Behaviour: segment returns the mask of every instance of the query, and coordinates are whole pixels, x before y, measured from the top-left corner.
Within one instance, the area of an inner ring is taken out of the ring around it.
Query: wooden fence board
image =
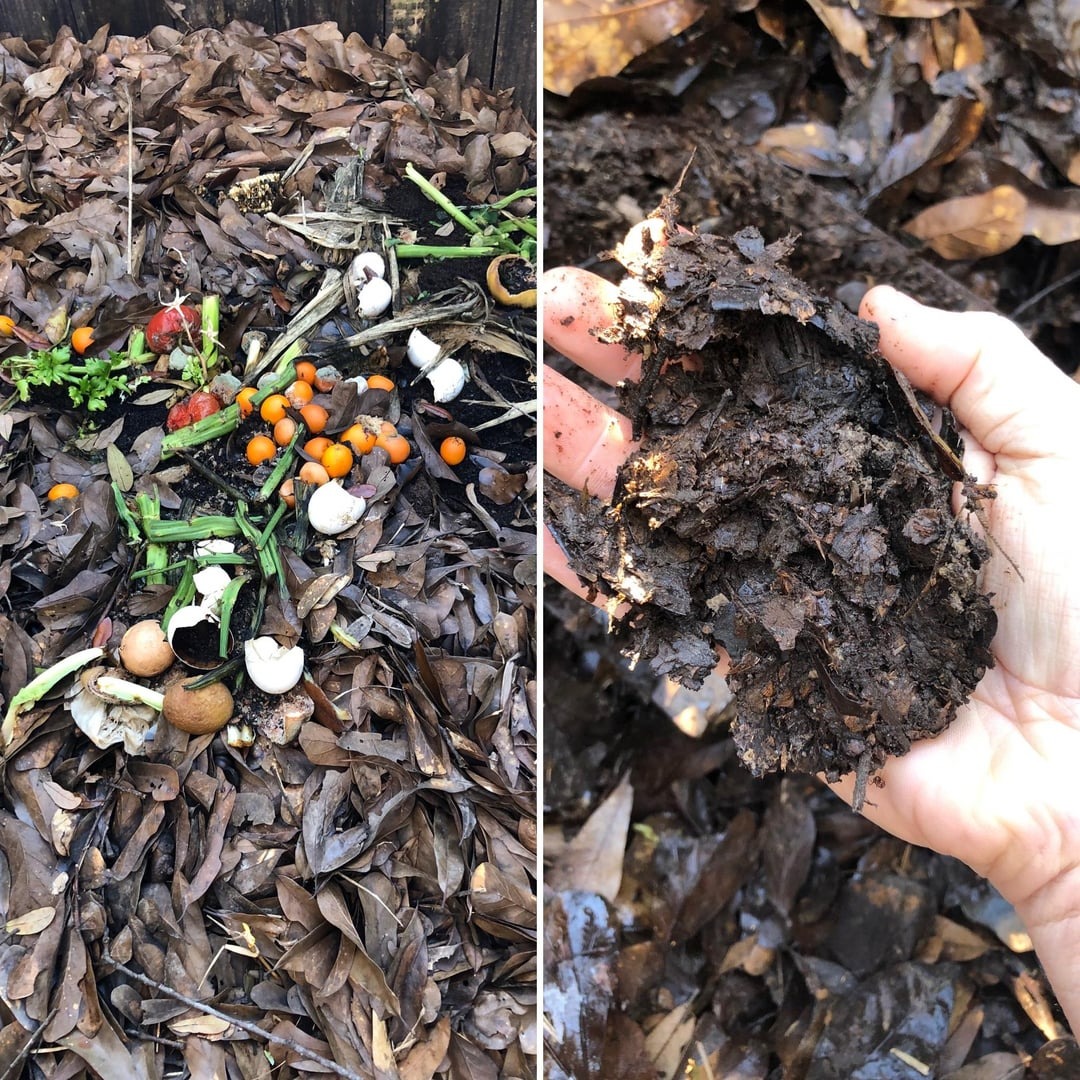
[[[235,18],[251,20],[272,33],[292,27],[329,20],[336,21],[344,33],[357,32],[367,40],[396,32],[413,48],[433,61],[440,57],[455,61],[468,52],[470,59],[470,73],[489,86],[517,88],[516,100],[535,124],[536,92],[535,80],[537,24],[535,0],[375,0],[366,4],[357,0],[187,0],[182,20],[172,16],[163,0],[0,0],[0,31],[30,38],[49,38],[65,24],[83,41],[107,22],[115,33],[142,34],[154,25],[221,26]]]

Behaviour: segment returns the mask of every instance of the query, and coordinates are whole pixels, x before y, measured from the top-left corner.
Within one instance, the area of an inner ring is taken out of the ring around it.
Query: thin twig
[[[1015,321],[1023,313],[1052,293],[1070,284],[1080,278],[1080,267],[1068,273],[1045,287],[1026,299],[1009,313],[1009,318]]]
[[[274,1035],[257,1025],[230,1015],[208,1004],[189,997],[130,968],[116,960],[106,950],[102,959],[130,978],[193,1009],[233,1025],[249,1034],[279,1045],[337,1075],[352,1080],[365,1080],[361,1076],[290,1039]]]
[[[33,1048],[41,1039],[45,1031],[59,1009],[53,1008],[43,1022],[32,1032],[17,1055],[8,1065],[0,1076],[0,1080],[6,1080],[10,1077],[16,1077],[21,1075],[20,1067],[29,1056]]]
[[[126,86],[128,133],[127,162],[127,229],[126,248],[127,270],[129,277],[134,277],[133,266],[133,158],[134,151],[133,140],[133,124],[132,103],[130,86]]]

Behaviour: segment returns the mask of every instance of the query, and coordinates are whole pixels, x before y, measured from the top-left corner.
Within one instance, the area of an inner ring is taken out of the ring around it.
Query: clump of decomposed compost
[[[779,769],[822,772],[831,779],[855,771],[859,805],[869,776],[915,741],[943,731],[992,663],[989,646],[997,622],[989,598],[980,591],[977,574],[990,552],[966,512],[993,494],[963,474],[953,420],[915,392],[879,355],[876,328],[812,293],[781,265],[795,242],[788,238],[768,245],[754,228],[729,238],[678,231],[671,202],[661,208],[669,240],[642,253],[615,252],[630,273],[622,287],[621,318],[606,336],[646,356],[641,381],[622,386],[622,405],[643,441],[621,469],[612,502],[554,490],[548,516],[577,573],[599,594],[627,605],[615,628],[627,650],[689,687],[700,685],[726,650],[738,709],[732,731],[743,761],[756,775]],[[950,496],[956,481],[963,483],[966,509],[956,514]]]

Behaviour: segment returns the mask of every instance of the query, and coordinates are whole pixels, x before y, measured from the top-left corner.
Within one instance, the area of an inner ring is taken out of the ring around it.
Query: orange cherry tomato
[[[246,418],[250,416],[254,410],[254,406],[252,400],[258,392],[256,387],[248,386],[242,388],[236,395],[236,401],[241,417]]]
[[[63,499],[69,499],[76,498],[79,493],[77,487],[70,483],[57,483],[50,488],[47,494],[47,499],[51,502]]]
[[[268,423],[274,424],[285,416],[290,403],[284,395],[274,394],[264,400],[260,408],[260,417]]]
[[[367,377],[368,389],[380,389],[391,392],[395,389],[395,383],[389,378],[383,375],[375,374]]]
[[[270,460],[276,455],[277,447],[272,439],[265,435],[255,435],[248,443],[246,449],[246,458],[253,467]]]
[[[278,497],[290,508],[295,508],[295,498],[294,481],[291,477],[283,481],[278,490]]]
[[[286,416],[276,422],[273,429],[273,439],[278,446],[287,446],[296,434],[297,424],[291,417]]]
[[[316,376],[317,370],[316,366],[312,363],[307,361],[301,361],[295,365],[295,372],[297,380],[305,382],[309,384],[313,384]]]
[[[451,436],[444,439],[440,446],[440,456],[448,465],[455,466],[461,463],[466,458],[466,443],[459,437]]]
[[[382,420],[380,427],[380,434],[389,435],[397,434],[397,428],[393,423],[387,420]]]
[[[0,337],[9,337],[13,334],[16,323],[12,317],[5,315],[0,315]]]
[[[327,410],[318,404],[307,404],[300,408],[300,413],[307,427],[312,433],[317,435],[325,429],[329,416]]]
[[[389,456],[391,463],[400,464],[407,460],[411,451],[410,443],[401,434],[381,434],[377,439],[375,445],[385,450]]]
[[[327,447],[332,446],[332,440],[324,436],[319,436],[309,439],[303,446],[303,451],[317,462],[320,460]]]
[[[307,381],[297,380],[286,389],[285,395],[289,401],[295,408],[299,408],[311,401],[314,395],[314,391],[311,385]]]
[[[76,353],[83,355],[90,347],[94,342],[94,336],[93,329],[88,326],[77,327],[72,333],[71,338],[71,344]]]
[[[347,476],[353,466],[354,456],[352,450],[346,445],[336,442],[326,449],[321,459],[321,463],[331,478],[341,478]]]
[[[329,481],[330,476],[326,468],[318,462],[306,462],[299,471],[299,478],[306,483],[318,486],[323,484]]]
[[[359,423],[355,423],[345,430],[340,437],[341,442],[349,444],[355,453],[362,456],[370,452],[376,444],[376,434]]]

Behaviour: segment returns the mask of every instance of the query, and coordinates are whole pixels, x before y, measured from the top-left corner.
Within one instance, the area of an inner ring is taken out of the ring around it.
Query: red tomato
[[[221,410],[221,403],[215,394],[204,391],[199,391],[192,394],[188,401],[188,405],[192,423],[200,420]]]
[[[187,402],[181,402],[171,408],[168,413],[166,421],[166,427],[167,431],[172,432],[190,425],[192,422],[191,410]]]
[[[156,313],[149,321],[146,328],[146,340],[148,348],[158,354],[168,353],[188,339],[188,334],[194,335],[200,328],[201,322],[198,308],[187,305],[165,307]]]

